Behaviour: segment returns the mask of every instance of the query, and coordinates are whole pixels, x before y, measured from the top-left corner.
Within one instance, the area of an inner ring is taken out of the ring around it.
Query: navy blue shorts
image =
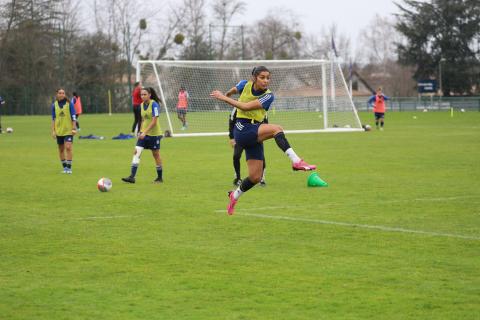
[[[56,137],[57,141],[58,146],[59,145],[63,145],[65,142],[69,142],[73,143],[73,135],[68,135],[66,136],[58,136]]]
[[[185,108],[177,108],[177,115],[186,115],[187,113],[187,109]]]
[[[160,141],[163,136],[150,136],[146,135],[144,139],[138,139],[136,145],[137,146],[142,147],[145,149],[155,150],[159,150],[160,148]]]
[[[237,119],[234,128],[234,139],[238,145],[245,149],[246,159],[249,160],[251,159],[256,160],[264,160],[264,152],[263,143],[257,142],[258,136],[258,130],[261,123],[252,123],[247,120],[241,120]]]
[[[376,120],[380,119],[384,119],[385,115],[385,113],[381,112],[375,112],[375,118]]]

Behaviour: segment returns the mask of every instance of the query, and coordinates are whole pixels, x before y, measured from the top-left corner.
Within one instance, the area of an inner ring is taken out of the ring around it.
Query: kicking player
[[[386,108],[385,101],[390,99],[389,97],[384,95],[382,92],[382,88],[378,87],[375,95],[373,95],[369,98],[368,103],[368,104],[373,106],[373,110],[375,115],[375,121],[377,131],[379,128],[379,121],[380,123],[380,130],[383,131],[384,125],[384,121]]]
[[[76,116],[73,104],[67,99],[64,88],[59,88],[56,93],[56,101],[51,105],[52,123],[51,127],[52,133],[52,137],[57,140],[58,149],[59,153],[59,157],[63,167],[63,173],[70,174],[72,173],[73,150],[73,137],[76,133]]]
[[[235,142],[245,149],[249,175],[244,179],[239,187],[234,191],[229,192],[229,203],[227,209],[227,213],[231,216],[234,212],[234,208],[241,195],[253,187],[261,180],[264,158],[263,141],[274,138],[277,144],[280,148],[291,160],[293,170],[301,170],[305,171],[317,169],[315,165],[310,165],[300,158],[291,147],[284,134],[283,129],[279,125],[262,123],[266,113],[274,100],[274,95],[268,88],[270,80],[270,72],[265,66],[259,66],[254,69],[253,74],[253,80],[247,81],[239,98],[238,101],[228,97],[218,90],[213,91],[210,96],[218,100],[223,101],[237,108],[237,118],[234,129],[234,134]]]
[[[162,162],[159,151],[160,147],[160,141],[162,137],[159,122],[160,107],[158,103],[160,100],[153,88],[142,88],[141,93],[142,102],[140,106],[141,113],[140,126],[140,131],[134,153],[131,166],[131,172],[130,176],[121,179],[125,182],[135,183],[135,177],[140,161],[140,157],[144,149],[150,149],[156,164],[157,177],[154,181],[154,183],[163,183],[163,173]]]
[[[233,157],[233,165],[235,172],[235,177],[233,181],[233,186],[240,186],[242,181],[240,171],[241,166],[240,161],[244,148],[237,144],[236,144],[233,133],[234,126],[236,122],[237,116],[237,109],[233,108],[231,113],[229,117],[229,137],[231,146],[234,148]],[[239,83],[225,94],[228,98],[233,94],[243,91],[244,84]],[[260,186],[266,186],[265,176],[266,168],[266,162],[264,159],[263,166],[263,172],[262,177],[260,181]],[[268,123],[268,119],[267,115],[262,123]],[[241,90],[238,89],[241,88]]]

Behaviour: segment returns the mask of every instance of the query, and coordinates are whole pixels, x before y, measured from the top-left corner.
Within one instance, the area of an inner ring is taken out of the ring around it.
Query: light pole
[[[440,96],[443,96],[443,92],[442,77],[442,62],[445,62],[446,60],[446,59],[442,57],[439,62],[439,90]]]

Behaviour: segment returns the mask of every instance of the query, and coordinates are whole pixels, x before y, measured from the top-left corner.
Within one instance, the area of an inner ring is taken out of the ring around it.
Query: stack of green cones
[[[328,183],[324,181],[319,177],[317,172],[314,172],[310,174],[307,180],[307,186],[310,187],[327,187],[328,185]]]

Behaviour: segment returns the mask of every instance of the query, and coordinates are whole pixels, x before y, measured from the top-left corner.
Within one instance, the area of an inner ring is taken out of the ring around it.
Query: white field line
[[[480,195],[467,195],[463,196],[448,197],[428,198],[405,199],[391,200],[387,200],[363,201],[351,202],[351,204],[369,204],[367,203],[382,204],[397,203],[417,201],[420,202],[438,202],[451,201],[476,198],[480,199]],[[325,207],[344,204],[339,202],[329,202],[327,201],[323,203],[302,205],[270,206],[262,207],[247,209],[242,210],[253,210],[258,211],[271,210],[294,209],[314,208]],[[222,209],[223,210],[215,210],[215,212],[223,212],[226,210]]]
[[[383,231],[388,232],[410,233],[415,234],[419,234],[431,236],[442,237],[447,237],[463,239],[472,240],[480,240],[480,237],[470,236],[455,234],[426,231],[406,229],[404,228],[392,227],[373,225],[362,224],[343,222],[331,221],[325,220],[311,219],[298,217],[276,216],[261,214],[244,212],[236,213],[237,215],[276,220],[282,220],[298,222],[304,222],[318,224],[323,224],[357,228],[370,229]]]
[[[111,219],[116,219],[131,218],[135,218],[142,217],[142,215],[119,215],[115,216],[94,216],[79,218],[74,218],[71,220],[99,220],[106,219],[104,220]]]

